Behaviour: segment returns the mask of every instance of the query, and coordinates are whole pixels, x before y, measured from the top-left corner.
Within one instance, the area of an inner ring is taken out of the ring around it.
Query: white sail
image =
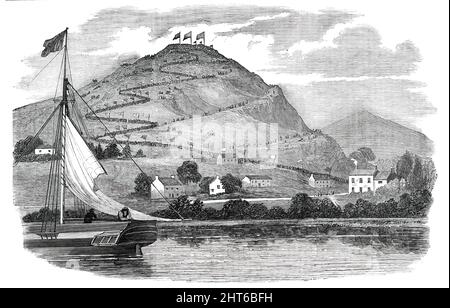
[[[67,186],[73,194],[90,207],[107,214],[116,216],[120,210],[125,206],[108,197],[97,188],[95,184],[95,179],[100,175],[106,172],[92,153],[75,127],[70,119],[66,116],[65,161],[65,181]],[[132,219],[140,220],[169,220],[166,219],[150,216],[140,212],[130,209]]]

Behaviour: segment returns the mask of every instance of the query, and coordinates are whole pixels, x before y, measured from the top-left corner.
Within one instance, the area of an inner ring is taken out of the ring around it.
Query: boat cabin
[[[116,245],[118,240],[120,236],[121,231],[110,231],[108,232],[104,232],[95,236],[94,237],[91,242],[92,247],[93,246],[112,246]]]

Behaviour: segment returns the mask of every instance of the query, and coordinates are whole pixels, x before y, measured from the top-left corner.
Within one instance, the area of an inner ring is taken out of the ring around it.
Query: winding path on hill
[[[178,80],[173,80],[146,84],[135,87],[119,90],[120,95],[131,97],[132,101],[127,103],[111,106],[95,110],[95,113],[105,112],[130,106],[148,103],[152,100],[148,97],[144,96],[131,91],[142,90],[148,88],[177,84],[197,79],[206,79],[217,78],[217,75],[206,75],[200,76],[178,72],[179,71],[169,70],[168,68],[175,65],[181,65],[195,62],[200,64],[199,56],[191,52],[183,51],[178,51],[178,53],[187,55],[191,57],[191,59],[167,63],[160,65],[158,69],[160,73],[180,77]],[[128,129],[129,128],[114,131],[93,137],[94,140],[98,140],[99,138],[113,135],[123,135],[128,133],[152,129],[161,125],[157,122],[147,120],[118,118],[113,117],[97,116],[103,121],[136,124],[143,124],[140,126]],[[244,106],[249,103],[248,99],[244,105],[237,104],[234,108],[219,108],[219,110],[210,114],[204,114],[209,116],[217,113]],[[86,114],[86,118],[93,120],[97,119],[93,112],[91,112]],[[202,61],[206,63],[221,62],[226,63],[227,60],[223,59],[224,60],[210,61]],[[165,124],[176,122],[175,120],[165,122]],[[187,117],[181,117],[181,120],[185,120]],[[255,100],[260,97],[254,96]],[[145,141],[141,143],[145,145]]]

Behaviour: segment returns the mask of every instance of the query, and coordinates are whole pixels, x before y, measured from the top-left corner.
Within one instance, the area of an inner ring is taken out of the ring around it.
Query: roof
[[[387,180],[391,172],[389,171],[380,171],[375,177],[376,180]]]
[[[265,175],[247,175],[245,176],[251,180],[271,180],[273,179],[269,176]]]
[[[376,172],[376,170],[374,169],[354,169],[350,174],[350,176],[373,176]]]
[[[158,177],[159,181],[165,186],[181,186],[183,185],[178,179],[170,177]]]
[[[331,180],[331,176],[327,174],[312,174],[315,180]]]
[[[53,146],[47,144],[44,144],[37,146],[36,149],[53,149]]]

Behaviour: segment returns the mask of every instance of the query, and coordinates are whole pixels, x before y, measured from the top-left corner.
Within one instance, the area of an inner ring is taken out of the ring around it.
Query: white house
[[[46,144],[45,144],[38,146],[35,150],[35,154],[38,155],[43,155],[48,154],[53,155],[55,151],[54,150],[51,145]]]
[[[373,183],[376,170],[370,169],[354,169],[351,173],[349,177],[349,193],[362,193],[367,192],[374,191],[374,185]]]
[[[163,177],[155,176],[155,179],[152,183],[151,188],[151,199],[162,199],[164,195],[164,197],[170,199],[177,198],[180,196],[185,194],[184,186],[180,181],[173,176],[171,177]]]
[[[219,176],[217,176],[209,185],[209,194],[211,195],[215,195],[223,193],[225,193],[225,190]]]
[[[242,180],[242,186],[245,187],[267,187],[272,185],[272,179],[270,176],[264,175],[246,175]]]
[[[387,184],[390,172],[381,171],[381,172],[376,169],[354,169],[351,173],[349,177],[349,193],[356,193],[373,192],[377,190],[378,188],[383,186]]]

